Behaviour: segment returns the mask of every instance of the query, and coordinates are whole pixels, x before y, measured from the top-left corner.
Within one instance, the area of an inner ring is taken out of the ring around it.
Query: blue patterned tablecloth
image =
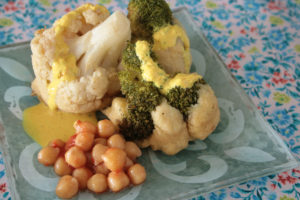
[[[300,27],[300,0],[204,0],[168,0],[172,8],[186,6],[191,13],[197,25],[203,32],[236,78],[264,116],[285,142],[296,158],[300,160]],[[104,4],[110,11],[119,10],[126,12],[128,1],[124,0],[102,0],[94,1],[72,0],[0,0],[0,45],[12,44],[32,39],[35,30],[49,26],[60,16],[85,2]],[[201,200],[208,199],[214,200],[231,199],[266,199],[273,200],[277,199],[284,200],[300,199],[300,167],[283,173],[260,178],[193,198]],[[11,199],[6,176],[1,151],[0,154],[0,199]]]

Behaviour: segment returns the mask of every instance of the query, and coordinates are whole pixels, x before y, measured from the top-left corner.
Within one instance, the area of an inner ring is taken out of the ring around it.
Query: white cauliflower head
[[[181,25],[178,20],[174,19],[175,25],[169,25],[161,29],[153,34],[153,38],[154,42],[153,47],[153,51],[157,57],[157,61],[160,65],[165,71],[167,73],[173,75],[177,73],[188,73],[190,70],[192,58],[190,51],[190,42],[186,33],[184,29]]]
[[[200,90],[199,91],[199,95],[197,103],[190,108],[187,122],[189,134],[193,138],[204,140],[205,139],[214,131],[218,124],[220,120],[220,112],[217,99],[213,91],[209,85],[205,84],[206,85],[202,85]]]
[[[131,40],[130,21],[122,13],[118,11],[110,15],[107,9],[102,6],[86,4],[77,9],[68,13],[60,19],[56,21],[51,28],[37,31],[34,38],[31,42],[33,68],[36,77],[32,84],[33,91],[44,101],[51,107],[57,107],[64,111],[76,113],[84,113],[99,109],[104,106],[103,102],[106,97],[116,94],[120,88],[119,82],[117,76],[117,68],[121,54],[127,40]]]
[[[189,138],[190,138],[188,132],[186,124],[183,119],[183,117],[179,110],[169,105],[166,100],[163,100],[161,104],[157,106],[155,110],[151,112],[151,114],[155,128],[151,136],[143,141],[144,146],[150,145],[153,150],[160,150],[169,155],[173,155],[177,153],[188,146]]]

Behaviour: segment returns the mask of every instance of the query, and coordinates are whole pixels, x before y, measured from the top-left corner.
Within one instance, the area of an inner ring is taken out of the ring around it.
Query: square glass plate
[[[260,114],[249,98],[227,69],[224,64],[204,36],[193,23],[192,19],[186,9],[179,9],[174,12],[176,17],[185,28],[190,38],[193,61],[192,70],[201,73],[214,90],[218,98],[221,111],[221,121],[214,133],[203,142],[197,141],[190,144],[188,148],[174,156],[167,156],[159,152],[154,152],[149,149],[143,150],[143,155],[139,160],[146,168],[148,176],[146,182],[139,186],[127,189],[119,193],[107,193],[99,195],[95,195],[88,192],[82,192],[73,199],[91,200],[100,198],[105,200],[116,199],[122,200],[137,199],[182,199],[261,176],[276,173],[296,167],[297,163],[284,143]],[[37,98],[31,96],[30,82],[33,78],[31,62],[31,51],[28,43],[6,47],[0,49],[0,130],[1,146],[5,161],[9,183],[12,193],[12,199],[58,199],[55,195],[55,187],[58,180],[51,167],[44,167],[38,163],[36,157],[40,147],[24,131],[22,125],[22,110],[38,103]]]

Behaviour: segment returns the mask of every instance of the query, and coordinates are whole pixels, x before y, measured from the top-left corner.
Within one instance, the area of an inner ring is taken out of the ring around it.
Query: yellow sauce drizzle
[[[156,87],[161,88],[162,88],[165,83],[169,77],[168,76],[165,72],[165,71],[158,67],[157,63],[153,61],[149,54],[150,52],[150,47],[148,42],[144,41],[138,41],[136,44],[136,53],[141,62],[141,66],[142,72],[143,70],[142,76],[145,81],[152,81]]]
[[[195,82],[200,79],[202,79],[202,76],[196,73],[185,74],[179,73],[176,76],[171,79],[170,79],[165,83],[164,88],[165,93],[166,93],[171,89],[177,86],[180,86],[182,88],[188,88],[192,87]]]
[[[43,103],[39,103],[39,104],[26,109],[23,113],[23,126],[25,131],[31,138],[42,146],[46,146],[51,141],[55,139],[62,139],[63,141],[67,141],[69,137],[73,135],[75,132],[73,125],[76,120],[87,121],[91,122],[95,124],[97,123],[97,121],[95,113],[79,114],[67,113],[57,110],[51,110]]]
[[[165,71],[160,68],[159,67],[155,61],[151,58],[150,53],[150,46],[148,42],[144,41],[138,41],[137,40],[135,49],[138,57],[141,62],[141,64],[142,76],[145,81],[152,81],[156,87],[160,88],[160,89],[163,94],[167,94],[169,90],[177,86],[179,86],[182,88],[188,88],[192,87],[195,82],[196,81],[203,78],[198,74],[194,73],[188,74],[178,73],[175,77],[171,78],[169,76]]]
[[[75,10],[70,12],[65,15],[60,19],[55,22],[55,53],[53,62],[52,67],[52,80],[48,87],[48,91],[49,97],[47,102],[50,109],[56,109],[56,100],[55,102],[56,97],[57,89],[60,83],[66,81],[71,81],[76,79],[78,72],[78,68],[76,64],[76,59],[74,55],[70,53],[69,46],[64,42],[64,37],[66,29],[72,24],[74,19],[81,15],[85,10],[99,10],[102,12],[109,12],[105,7],[99,5],[85,4]]]
[[[184,47],[184,57],[185,67],[186,73],[188,73],[190,69],[191,62],[190,55],[190,49],[189,51],[190,46],[189,39],[184,29],[178,25],[169,25],[162,28],[153,34],[153,38],[154,42],[153,49],[154,51],[159,50],[164,50],[171,47],[175,46],[177,41],[177,38],[179,38],[183,41]]]

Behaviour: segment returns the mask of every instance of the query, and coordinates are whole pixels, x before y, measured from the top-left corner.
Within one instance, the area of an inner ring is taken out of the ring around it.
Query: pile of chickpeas
[[[91,192],[100,193],[107,191],[109,189],[114,192],[118,192],[131,184],[136,185],[143,183],[146,178],[146,172],[144,167],[136,162],[136,158],[142,155],[142,153],[138,146],[133,142],[125,140],[122,135],[118,134],[116,128],[111,121],[105,119],[98,122],[97,126],[88,122],[75,121],[74,126],[76,132],[66,143],[59,139],[50,142],[48,146],[42,148],[38,154],[38,161],[45,166],[54,166],[54,170],[57,175],[61,176],[56,188],[56,195],[61,198],[71,198],[77,194],[79,190],[89,189]]]

